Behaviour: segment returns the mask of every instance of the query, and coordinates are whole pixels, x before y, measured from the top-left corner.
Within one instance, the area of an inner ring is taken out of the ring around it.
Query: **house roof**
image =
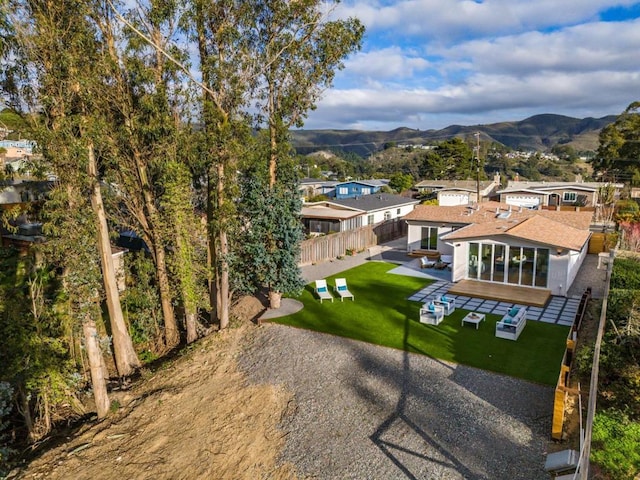
[[[568,188],[577,189],[588,191],[596,191],[601,187],[607,185],[607,183],[601,182],[562,182],[532,181],[521,181],[509,180],[507,184],[506,190],[517,189],[524,189],[522,188],[538,190],[542,189],[549,190],[564,189]],[[622,188],[624,184],[615,183],[613,184],[609,184],[617,188]]]
[[[459,240],[485,237],[506,236],[528,240],[553,246],[575,250],[580,250],[590,236],[589,227],[592,216],[592,212],[569,212],[542,210],[516,209],[512,208],[510,212],[504,205],[496,202],[482,203],[479,210],[473,209],[466,206],[442,206],[420,205],[403,218],[408,221],[418,221],[467,225],[444,236],[442,240]]]
[[[497,194],[520,193],[525,193],[539,195],[548,196],[552,194],[548,192],[543,190],[537,190],[529,188],[508,188],[506,189],[500,190],[496,192]]]
[[[336,186],[340,185],[356,183],[361,184],[366,186],[379,187],[386,185],[388,185],[389,181],[388,179],[371,179],[367,180],[351,180],[343,182],[336,182]]]
[[[304,218],[329,219],[334,219],[343,220],[359,216],[363,213],[362,211],[353,209],[348,209],[332,207],[323,202],[322,204],[315,204],[302,207],[301,212],[301,216]]]
[[[417,205],[419,201],[398,195],[381,193],[374,193],[376,194],[364,195],[353,198],[337,199],[331,201],[331,203],[346,207],[353,208],[368,212],[372,212],[390,208],[408,205]]]
[[[423,180],[415,185],[415,188],[427,188],[440,189],[453,188],[469,190],[475,192],[477,188],[477,184],[475,180]],[[491,180],[490,181],[484,180],[480,182],[480,189],[483,190],[494,186],[495,182]]]

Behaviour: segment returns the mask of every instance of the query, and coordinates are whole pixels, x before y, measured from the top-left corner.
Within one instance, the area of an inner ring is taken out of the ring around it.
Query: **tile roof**
[[[592,212],[578,212],[522,209],[512,208],[510,214],[506,205],[495,202],[482,203],[478,211],[467,206],[456,206],[446,207],[426,205],[419,205],[410,213],[403,218],[408,221],[429,222],[465,225],[442,238],[446,240],[467,239],[491,236],[500,236],[504,235],[573,250],[580,250],[590,236],[589,227],[592,216]],[[502,213],[505,218],[499,218],[497,213]]]

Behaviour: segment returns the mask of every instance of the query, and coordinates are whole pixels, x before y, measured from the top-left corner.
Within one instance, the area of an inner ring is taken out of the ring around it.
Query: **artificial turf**
[[[501,373],[539,383],[554,385],[557,381],[569,328],[530,320],[517,341],[495,338],[495,325],[501,316],[488,314],[477,330],[474,325],[461,326],[461,320],[469,311],[457,309],[438,326],[419,324],[419,310],[422,303],[407,300],[412,294],[429,284],[431,280],[387,273],[397,265],[381,262],[369,262],[326,279],[336,299],[320,303],[313,291],[314,283],[307,285],[298,299],[303,302],[304,308],[295,314],[274,319],[278,323],[323,332],[416,353],[477,368]],[[346,277],[349,289],[355,295],[355,301],[345,299],[342,303],[332,287],[336,277]]]

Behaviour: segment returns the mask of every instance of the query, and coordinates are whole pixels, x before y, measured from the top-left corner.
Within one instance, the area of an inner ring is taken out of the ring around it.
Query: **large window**
[[[438,246],[437,242],[438,238],[438,227],[422,227],[421,234],[421,244],[419,248],[429,250],[437,250]]]
[[[339,187],[339,194],[343,195],[347,195],[349,191],[348,188],[349,187]]]
[[[576,201],[577,199],[577,193],[575,192],[564,192],[563,195],[563,202],[572,203]]]
[[[471,242],[469,246],[468,269],[468,278],[472,279],[526,286],[547,287],[548,277],[549,249],[540,248],[513,246],[481,242]]]

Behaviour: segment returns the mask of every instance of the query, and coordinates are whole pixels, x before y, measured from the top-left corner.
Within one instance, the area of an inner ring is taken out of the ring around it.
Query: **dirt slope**
[[[283,445],[282,433],[277,426],[291,399],[287,392],[271,385],[251,386],[237,369],[235,355],[247,329],[256,327],[245,325],[203,340],[169,366],[152,374],[147,371],[147,379],[126,392],[110,395],[122,405],[119,410],[103,422],[88,424],[64,444],[44,453],[21,472],[14,472],[14,478],[81,479],[294,479],[293,466],[277,465],[277,459]],[[247,311],[260,307],[250,302],[244,305],[244,318],[250,318]]]

